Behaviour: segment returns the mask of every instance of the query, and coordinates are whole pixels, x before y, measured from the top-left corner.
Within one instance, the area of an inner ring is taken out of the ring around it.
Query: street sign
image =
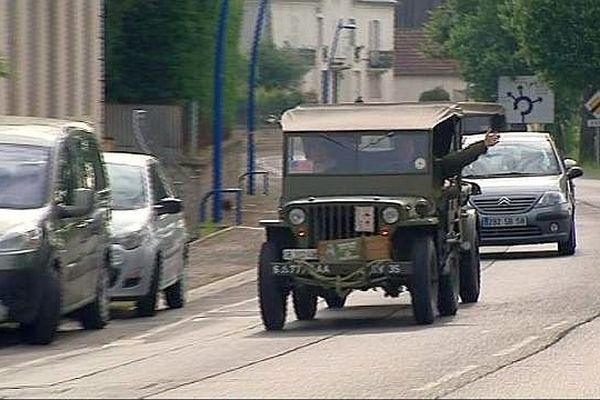
[[[600,118],[600,91],[598,91],[586,102],[585,106],[587,110],[591,112],[594,116],[596,118]]]
[[[503,76],[498,79],[498,102],[506,109],[506,122],[518,124],[533,123],[554,123],[554,93],[535,76],[518,76],[514,78]]]
[[[587,127],[590,128],[600,128],[600,119],[589,119],[591,120],[587,120]]]

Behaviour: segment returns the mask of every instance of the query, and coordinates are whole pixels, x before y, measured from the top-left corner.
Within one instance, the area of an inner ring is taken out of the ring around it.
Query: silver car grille
[[[309,241],[311,246],[316,246],[319,241],[326,240],[345,239],[368,235],[372,233],[355,232],[355,204],[351,205],[334,205],[312,205],[306,208],[309,233]],[[375,219],[375,233],[379,229],[376,217]],[[375,207],[375,215],[379,215],[379,208]]]
[[[528,195],[516,195],[512,196],[482,197],[473,198],[472,203],[480,212],[494,214],[511,214],[528,212],[535,204],[538,199],[538,196]]]

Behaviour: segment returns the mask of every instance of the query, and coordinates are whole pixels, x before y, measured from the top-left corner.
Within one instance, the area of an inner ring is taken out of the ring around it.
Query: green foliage
[[[510,3],[506,3],[496,0],[448,0],[445,4],[434,11],[430,20],[425,27],[429,39],[424,51],[432,57],[448,57],[458,61],[460,70],[466,81],[470,83],[469,94],[477,100],[495,100],[496,96],[498,77],[505,75],[512,76],[532,73],[519,53],[517,40],[503,22],[504,16],[511,13]]]
[[[305,75],[311,69],[311,63],[307,62],[306,58],[296,49],[289,47],[277,48],[271,41],[264,41],[260,43],[259,52],[259,61],[257,85],[269,88],[281,88],[288,89],[297,88]]]
[[[450,94],[445,90],[439,86],[429,91],[422,92],[419,98],[419,102],[438,101],[450,101]]]
[[[0,57],[0,78],[5,78],[9,76],[9,68],[8,64],[4,58]]]
[[[258,122],[264,122],[269,115],[281,115],[286,110],[294,107],[302,103],[304,99],[302,94],[298,90],[292,89],[286,89],[278,87],[258,87],[257,94],[257,98]]]

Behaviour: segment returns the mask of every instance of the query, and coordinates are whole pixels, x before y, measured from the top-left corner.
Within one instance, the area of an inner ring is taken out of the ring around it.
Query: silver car
[[[500,142],[463,171],[464,179],[479,184],[482,193],[471,197],[470,205],[476,209],[480,215],[480,245],[517,245],[524,244],[557,243],[560,255],[573,255],[576,247],[575,202],[573,179],[582,175],[583,171],[577,166],[575,161],[568,159],[562,160],[550,135],[546,133],[524,132],[501,133]],[[463,137],[464,145],[483,139],[483,135],[472,135]]]
[[[112,239],[111,283],[110,294],[112,300],[136,301],[136,308],[139,316],[151,316],[155,314],[159,292],[164,292],[166,304],[171,308],[182,308],[185,302],[185,270],[187,259],[187,235],[182,208],[182,203],[173,193],[157,159],[147,155],[108,152],[104,154],[113,198],[111,235]]]

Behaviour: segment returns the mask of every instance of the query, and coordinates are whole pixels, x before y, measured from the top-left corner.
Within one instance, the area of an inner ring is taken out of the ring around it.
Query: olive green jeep
[[[261,221],[266,231],[266,241],[262,246],[258,268],[258,287],[262,320],[267,330],[282,330],[286,319],[287,299],[291,292],[295,314],[300,321],[315,318],[318,297],[324,297],[329,307],[342,308],[350,291],[381,288],[387,296],[397,297],[403,290],[410,292],[415,320],[419,324],[431,324],[437,315],[456,315],[460,295],[463,302],[477,302],[480,290],[480,267],[476,211],[466,207],[469,196],[477,192],[478,187],[461,180],[460,174],[444,176],[440,164],[444,156],[460,148],[461,119],[465,116],[459,105],[451,103],[405,103],[401,104],[364,104],[298,107],[284,113],[281,120],[284,137],[283,185],[278,220]]]

